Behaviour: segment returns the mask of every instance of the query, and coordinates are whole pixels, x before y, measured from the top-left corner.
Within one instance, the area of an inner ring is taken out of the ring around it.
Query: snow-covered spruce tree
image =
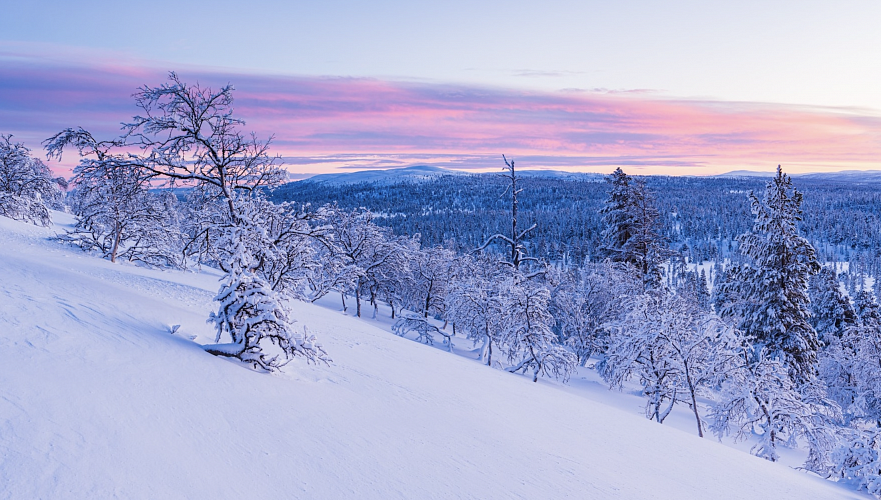
[[[210,314],[208,322],[214,324],[216,331],[215,344],[202,346],[206,351],[215,355],[236,358],[260,370],[271,371],[276,370],[295,357],[303,357],[309,362],[329,362],[326,353],[306,330],[301,333],[294,330],[290,314],[280,297],[256,271],[257,261],[247,247],[250,242],[265,239],[264,228],[249,221],[243,213],[237,224],[227,227],[219,245],[230,251],[227,271],[215,300],[219,303],[218,311]],[[268,349],[267,343],[273,346],[281,353],[273,355]],[[227,337],[229,342],[219,343]]]
[[[554,320],[548,310],[550,292],[546,287],[515,271],[501,283],[499,297],[500,315],[495,322],[498,333],[500,347],[506,355],[511,366],[507,370],[513,373],[520,371],[526,373],[531,370],[535,382],[540,374],[566,380],[577,365],[577,357],[557,342],[557,338],[552,329]]]
[[[624,318],[614,324],[608,348],[598,368],[601,375],[613,387],[621,387],[625,381],[634,377],[639,379],[646,397],[646,417],[662,423],[678,401],[690,407],[695,418],[699,436],[703,437],[704,427],[698,406],[698,397],[709,396],[736,362],[740,338],[732,328],[713,315],[703,310],[689,297],[656,291],[631,298],[626,308],[629,312]]]
[[[609,197],[601,211],[603,218],[603,225],[601,254],[613,262],[622,262],[632,265],[644,283],[645,289],[653,289],[660,286],[663,273],[661,265],[670,255],[661,234],[660,215],[655,205],[654,197],[644,182],[632,180],[619,167],[607,180],[610,185]]]
[[[705,271],[703,269],[699,274],[695,271],[689,271],[685,270],[680,274],[676,288],[676,293],[688,296],[702,308],[706,310],[710,309],[711,298],[708,285]]]
[[[81,160],[71,180],[73,187],[70,197],[71,209],[78,219],[74,229],[61,236],[61,240],[77,245],[87,251],[97,251],[112,262],[116,262],[118,258],[166,267],[183,267],[180,250],[184,240],[178,226],[176,199],[171,193],[160,195],[149,192],[148,173],[135,161],[131,161],[126,153],[113,154],[110,149],[120,146],[119,141],[98,141],[86,131],[81,129],[65,129],[44,142],[50,158],[61,159],[64,147],[71,146],[78,150]]]
[[[807,380],[816,372],[817,352],[820,346],[816,333],[810,323],[810,302],[808,292],[808,281],[820,268],[812,245],[799,234],[798,223],[801,219],[802,194],[793,188],[791,181],[778,166],[777,175],[767,185],[762,200],[750,192],[751,205],[755,220],[752,231],[738,237],[741,252],[748,262],[727,271],[725,280],[717,289],[715,302],[717,311],[722,317],[734,319],[740,328],[758,344],[757,352],[764,351],[771,358],[779,357],[789,368],[797,381]]]
[[[756,455],[775,462],[779,457],[777,445],[795,447],[801,441],[807,444],[809,453],[804,467],[821,475],[828,475],[830,454],[835,445],[835,431],[841,415],[838,405],[825,397],[825,391],[815,382],[798,384],[791,379],[789,366],[776,357],[772,358],[763,352],[754,352],[757,348],[744,342],[739,357],[739,367],[728,371],[716,403],[712,405],[707,419],[713,432],[720,437],[733,434],[736,439],[744,439],[748,434],[759,433],[759,442],[750,450]]]
[[[62,178],[53,179],[49,168],[38,159],[31,157],[29,149],[22,144],[12,142],[12,135],[0,135],[0,215],[17,220],[21,220],[38,225],[47,226],[51,223],[48,208],[61,208],[62,193],[59,187],[67,185]]]
[[[833,337],[841,337],[846,329],[856,324],[856,314],[848,298],[842,293],[838,279],[834,271],[828,267],[823,267],[809,280],[809,293],[811,308],[811,314],[810,321],[816,332],[821,343],[826,346],[831,342]]]
[[[864,290],[857,293],[854,300],[855,313],[857,314],[858,323],[871,327],[881,327],[881,307],[877,302],[875,296],[871,291]]]
[[[663,275],[662,264],[671,254],[661,233],[661,224],[660,215],[655,205],[654,195],[648,190],[644,181],[638,181],[631,184],[628,210],[630,217],[632,234],[623,247],[624,261],[634,266],[647,289],[659,288]]]
[[[602,245],[600,249],[600,255],[614,262],[622,262],[626,261],[623,249],[633,232],[629,209],[630,201],[630,188],[631,178],[619,167],[605,179],[609,186],[609,194],[601,210],[603,226],[602,237]]]

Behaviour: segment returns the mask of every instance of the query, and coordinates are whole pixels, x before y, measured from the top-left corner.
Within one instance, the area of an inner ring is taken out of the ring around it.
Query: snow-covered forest
[[[167,83],[139,88],[134,99],[140,110],[117,137],[95,137],[83,128],[68,128],[45,140],[39,153],[5,135],[0,143],[0,215],[41,226],[50,226],[50,210],[67,211],[75,220],[56,240],[116,263],[187,272],[216,268],[222,276],[207,319],[215,335],[203,350],[261,372],[284,373],[292,363],[324,370],[337,355],[295,317],[302,303],[337,301],[340,309],[360,318],[388,315],[394,334],[452,351],[455,343],[471,345],[467,354],[489,369],[564,383],[581,370],[593,370],[611,389],[637,388],[644,401],[644,417],[662,425],[676,408],[688,410],[697,437],[749,441],[753,455],[775,462],[785,448],[804,451],[803,470],[881,497],[881,310],[877,301],[879,262],[879,209],[877,185],[791,179],[782,167],[770,178],[688,178],[631,176],[619,169],[607,177],[558,178],[520,173],[516,158],[499,157],[499,174],[454,175],[384,185],[299,182],[284,184],[286,172],[267,141],[251,135],[233,112],[233,87],[214,89],[188,83],[171,74]],[[73,155],[80,159],[71,179],[54,178],[45,162]]]
[[[495,174],[469,174],[435,168],[429,178],[424,169],[414,169],[412,174],[395,178],[366,180],[357,174],[321,176],[280,186],[269,195],[271,200],[309,202],[315,205],[334,204],[347,208],[367,207],[378,215],[377,222],[393,229],[396,234],[420,234],[424,246],[451,244],[463,251],[479,246],[485,234],[492,234],[507,226],[508,212],[507,201],[498,195],[505,190],[505,180]],[[660,215],[661,233],[670,247],[678,251],[691,262],[737,261],[741,259],[736,238],[750,229],[753,222],[747,192],[763,190],[771,175],[735,175],[708,177],[647,176],[642,178],[652,192]],[[805,196],[800,231],[813,245],[824,262],[853,262],[863,274],[877,275],[881,220],[880,179],[870,173],[817,174],[797,176],[795,182]],[[538,226],[527,243],[532,253],[552,263],[579,263],[585,260],[603,260],[598,252],[603,225],[599,212],[608,196],[608,188],[602,175],[531,171],[521,173],[528,194],[519,203],[524,222]]]

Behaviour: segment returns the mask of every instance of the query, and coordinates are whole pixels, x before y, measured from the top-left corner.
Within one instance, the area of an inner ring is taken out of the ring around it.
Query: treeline
[[[302,181],[285,184],[268,195],[275,202],[294,200],[319,206],[331,202],[347,209],[365,207],[378,215],[377,223],[389,227],[397,234],[418,235],[426,246],[449,245],[465,253],[482,244],[483,235],[500,232],[507,223],[507,203],[498,196],[505,190],[506,180],[496,174],[445,175],[421,181],[400,181],[382,185],[381,190],[373,183],[336,184]],[[691,263],[740,259],[735,237],[749,230],[752,217],[746,194],[763,189],[767,178],[723,178],[647,176],[643,178],[650,190],[656,194],[656,204],[661,216],[661,232],[672,249],[681,250]],[[807,177],[798,182],[805,195],[803,220],[799,223],[802,234],[812,242],[823,262],[854,262],[863,275],[877,275],[881,268],[881,195],[877,184],[842,181],[817,180]],[[606,186],[592,177],[582,178],[523,177],[522,185],[529,193],[521,199],[520,214],[524,223],[538,226],[528,245],[531,253],[553,263],[569,264],[600,260],[602,221],[598,215],[606,196]]]

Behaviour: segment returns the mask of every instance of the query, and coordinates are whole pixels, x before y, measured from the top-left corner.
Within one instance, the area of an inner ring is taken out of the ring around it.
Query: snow
[[[220,273],[161,271],[101,260],[47,239],[61,228],[41,228],[0,218],[0,498],[489,498],[587,498],[592,499],[689,498],[867,498],[836,484],[645,419],[636,411],[625,411],[585,397],[579,388],[507,373],[388,333],[383,322],[357,319],[328,308],[299,302],[290,304],[294,315],[323,345],[333,361],[328,367],[293,360],[279,376],[257,373],[236,362],[208,355],[197,344],[212,343],[214,332],[206,322]],[[61,227],[72,223],[68,215],[52,213]],[[173,336],[168,329],[173,323],[182,325]]]

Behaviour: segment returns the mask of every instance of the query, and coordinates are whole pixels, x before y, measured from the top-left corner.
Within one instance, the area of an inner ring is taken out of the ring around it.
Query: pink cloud
[[[502,89],[344,78],[287,77],[185,70],[179,73],[184,80],[217,86],[230,82],[236,86],[236,113],[247,121],[246,129],[264,136],[275,135],[274,151],[289,159],[292,171],[319,172],[342,167],[383,167],[430,164],[467,168],[496,168],[502,152],[519,159],[523,167],[606,171],[619,165],[636,173],[708,174],[746,168],[769,170],[780,162],[790,171],[879,168],[881,150],[881,118],[866,111],[804,107],[762,103],[738,103],[660,99],[653,96],[567,92],[547,93]],[[118,133],[119,124],[137,111],[131,95],[140,85],[157,85],[165,80],[164,71],[107,65],[71,65],[20,58],[0,58],[0,132],[12,133],[36,150],[40,140],[65,127],[82,126],[108,137]]]

